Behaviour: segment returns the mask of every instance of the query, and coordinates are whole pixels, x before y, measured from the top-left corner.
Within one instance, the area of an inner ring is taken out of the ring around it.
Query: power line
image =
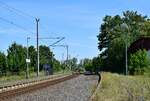
[[[63,38],[64,40],[64,37],[41,37],[38,39],[62,39]]]
[[[66,57],[67,55],[66,60],[67,66],[68,68],[68,64],[69,54],[69,46],[67,45],[61,45],[51,44],[53,45],[49,45],[49,47],[62,47],[66,48]],[[70,67],[70,69],[71,69],[71,68]]]
[[[37,18],[29,14],[15,8],[5,3],[1,0],[0,1],[1,7],[2,7],[8,10],[9,11],[14,13],[18,15],[19,16],[23,16],[21,17],[27,18],[27,17],[30,18],[31,21],[31,18],[33,22],[33,19]],[[49,32],[49,31],[44,25],[40,24],[41,28],[47,32]],[[50,33],[55,35],[55,36],[59,34],[53,33]],[[30,19],[28,19],[28,20],[29,20]]]
[[[47,40],[46,39],[48,40],[55,39],[62,39],[63,38],[64,39],[66,37],[39,37],[39,39],[43,40]],[[29,37],[35,39],[37,37]]]
[[[61,41],[65,39],[65,37],[62,37],[61,39],[57,41],[50,45],[51,46],[55,45]]]
[[[8,5],[8,4],[5,3],[0,0],[0,2],[1,6],[11,12],[13,12],[18,15],[23,17],[27,17],[31,19],[37,19],[33,16],[31,16],[31,15],[24,12],[13,7]],[[31,33],[34,33],[30,31],[25,28],[24,27],[17,24],[12,21],[6,19],[2,17],[0,17],[0,20],[2,20],[17,27]],[[64,37],[60,38],[61,37],[57,37],[56,39],[60,39],[54,43],[52,44],[55,45],[64,39]],[[44,29],[45,29],[46,32],[50,32],[42,25],[40,26]],[[50,39],[48,38],[43,38],[44,39]],[[53,39],[53,38],[52,37],[52,39]],[[41,38],[41,39],[42,39],[42,38]]]
[[[0,2],[3,6],[5,8],[10,11],[15,13],[20,16],[24,16],[25,18],[25,16],[29,18],[35,19],[35,17],[30,15],[31,14],[28,14],[24,12],[13,7],[8,5],[8,4],[5,3],[1,1]]]
[[[13,13],[14,16],[15,14],[19,16],[27,19],[28,20],[30,19],[26,16],[21,15],[23,14],[18,13],[15,11],[9,8],[4,5],[0,5],[2,7],[11,13]],[[30,20],[31,22],[31,19]]]
[[[26,17],[30,18],[31,21],[31,18],[33,22],[33,19],[37,18],[33,16],[20,10],[13,7],[5,3],[1,0],[0,1],[1,7],[2,7],[8,10],[9,11],[14,13],[18,15],[19,16],[23,16],[21,17],[28,18]],[[49,31],[44,25],[40,24],[41,28],[45,30],[46,32],[50,32]],[[59,34],[53,33],[50,34],[58,35]]]
[[[45,26],[50,26],[48,24],[44,24],[44,25],[40,23],[40,25],[43,30],[43,31],[48,32],[49,32],[48,28]],[[55,36],[59,36],[59,34],[53,33],[52,32],[49,34],[53,34]]]
[[[8,5],[8,4],[5,3],[0,0],[1,7],[2,7],[8,10],[9,11],[14,13],[17,14],[17,15],[22,17],[27,18],[27,17],[31,19],[30,20],[32,19],[33,21],[33,18],[36,18],[24,12],[13,7]],[[0,17],[0,20],[2,20],[17,27],[27,32],[29,32],[33,34],[34,34],[34,33],[28,30],[24,27],[15,23],[12,21],[6,19],[2,17]],[[28,20],[29,20],[29,19],[28,18]]]
[[[57,41],[57,44],[58,43],[66,37],[40,37],[38,38],[41,42],[46,43],[42,40],[58,40],[55,42],[54,41],[53,46],[54,44],[55,43],[55,46]],[[29,37],[34,39],[36,38],[34,37]]]
[[[2,17],[0,17],[0,21],[1,20],[8,23],[13,25],[27,32],[29,32],[33,34],[35,33],[31,32],[25,28],[17,24],[16,24],[12,21],[10,21]]]

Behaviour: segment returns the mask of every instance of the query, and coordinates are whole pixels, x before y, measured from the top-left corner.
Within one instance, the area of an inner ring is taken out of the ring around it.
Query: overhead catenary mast
[[[37,78],[39,75],[39,23],[40,19],[38,18],[36,18],[36,27],[37,39]]]

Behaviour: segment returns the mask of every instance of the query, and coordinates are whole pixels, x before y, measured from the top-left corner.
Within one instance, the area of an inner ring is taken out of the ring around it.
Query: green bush
[[[5,72],[6,74],[7,66],[6,61],[6,57],[4,53],[0,52],[0,75],[4,74]]]
[[[149,60],[150,62],[149,56],[148,58],[148,54],[146,50],[138,50],[138,51],[130,55],[129,64],[130,62],[129,66],[129,70],[130,74],[141,75],[142,75],[146,72],[148,72],[150,65]]]
[[[93,71],[92,64],[93,63],[87,63],[85,66],[85,70],[88,71]]]

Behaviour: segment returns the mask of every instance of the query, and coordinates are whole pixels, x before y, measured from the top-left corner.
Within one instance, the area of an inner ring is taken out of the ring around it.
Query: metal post
[[[28,67],[29,63],[27,61],[26,64],[27,62],[26,74],[26,79],[28,79],[29,75],[29,68]],[[27,37],[27,59],[29,59],[29,55],[28,48],[28,44],[30,37]]]
[[[127,53],[128,55],[127,50],[127,33],[126,35],[126,41],[125,52],[125,56],[126,60],[125,58],[126,68],[126,75],[128,75],[128,60]]]
[[[68,45],[66,45],[67,54],[67,58],[66,63],[67,69],[69,67],[68,62]]]
[[[128,40],[127,41],[128,37],[127,36],[129,35],[127,35],[129,31],[129,28],[127,24],[126,23],[122,23],[121,26],[121,27],[123,30],[124,31],[128,31],[125,33],[126,35],[125,39],[126,37],[125,41],[125,65],[126,71],[125,69],[125,74],[128,75],[128,58],[127,56],[128,52],[127,54],[128,42],[127,44]]]
[[[39,75],[39,29],[38,31],[39,24],[39,20],[41,19],[36,18],[36,25],[37,37],[37,78]]]
[[[68,60],[68,53],[69,49],[68,51],[68,45],[66,45],[67,51],[67,62]]]
[[[51,66],[53,66],[51,68],[53,69],[51,70],[53,74],[53,71],[52,71],[54,68],[54,54],[52,52],[52,62]]]

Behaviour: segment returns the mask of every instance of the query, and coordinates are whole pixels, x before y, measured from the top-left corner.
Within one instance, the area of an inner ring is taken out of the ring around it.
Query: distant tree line
[[[11,74],[15,74],[19,75],[21,72],[25,72],[26,71],[26,67],[27,63],[26,65],[27,52],[27,48],[14,42],[7,50],[7,54],[5,54],[1,52],[0,53],[0,74],[3,75]],[[54,58],[54,54],[51,52],[50,48],[44,45],[40,45],[39,47],[40,57],[40,71],[44,70],[43,69],[43,65],[46,64],[52,65],[53,63],[53,67],[54,71],[58,71],[61,70],[61,65],[59,61]],[[34,46],[29,46],[28,50],[29,50],[29,58],[31,61],[29,64],[29,71],[33,72],[37,71],[37,52]]]
[[[93,59],[89,59],[87,58],[80,60],[80,61],[78,65],[78,69],[80,69],[81,71],[85,71],[98,72],[102,70],[100,69],[104,66],[102,66],[103,64],[101,59],[99,58],[101,57],[94,57]]]
[[[150,36],[150,19],[146,16],[141,16],[143,15],[136,13],[138,12],[131,11],[127,11],[122,13],[124,14],[122,15],[118,15],[112,16],[106,15],[103,20],[103,22],[100,27],[100,31],[98,36],[98,47],[100,51],[100,54],[98,58],[97,57],[98,60],[93,59],[93,61],[100,61],[101,65],[99,65],[101,70],[106,71],[121,73],[125,73],[125,51],[126,39],[127,41],[127,47],[129,48],[131,44],[132,43],[136,40],[142,36]],[[137,52],[132,54],[128,52],[128,61],[129,73],[132,74],[143,74],[149,70],[150,68],[150,61],[147,53],[146,50],[140,50]],[[125,29],[123,29],[121,25],[124,23],[129,27]],[[94,66],[97,62],[93,64]]]

